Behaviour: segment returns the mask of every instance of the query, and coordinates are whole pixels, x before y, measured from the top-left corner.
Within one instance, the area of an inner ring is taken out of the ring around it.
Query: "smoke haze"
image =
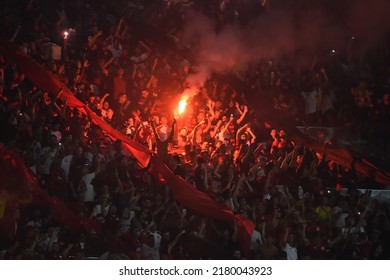
[[[249,25],[243,26],[239,24],[224,26],[222,30],[218,30],[216,21],[194,11],[189,12],[186,16],[183,43],[190,46],[195,51],[196,63],[198,67],[195,74],[189,77],[190,86],[202,85],[212,72],[221,73],[234,67],[242,69],[250,62],[272,57],[277,58],[283,54],[288,54],[300,49],[307,55],[328,53],[332,49],[342,50],[354,39],[355,49],[360,49],[361,54],[366,50],[372,48],[386,37],[390,29],[390,17],[388,13],[390,9],[390,0],[373,0],[369,1],[359,0],[298,1],[284,0],[271,2],[272,7],[270,13],[264,13]]]

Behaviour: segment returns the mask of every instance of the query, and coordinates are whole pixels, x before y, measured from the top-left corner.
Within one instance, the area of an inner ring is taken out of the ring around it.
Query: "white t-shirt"
[[[138,56],[134,56],[130,57],[130,59],[134,64],[138,64],[144,61],[148,58],[148,54],[146,53],[142,53],[142,54]]]
[[[84,155],[85,159],[86,159],[88,164],[91,165],[92,165],[93,158],[93,154],[90,152],[85,152]]]
[[[121,232],[125,232],[129,231],[129,230],[131,227],[131,222],[134,217],[135,217],[135,213],[134,211],[130,211],[130,214],[128,218],[122,218],[121,221],[121,226],[120,230]]]
[[[101,109],[101,116],[106,119],[110,121],[112,118],[114,113],[112,109]]]
[[[108,48],[111,52],[113,56],[113,57],[118,58],[122,56],[122,46],[120,43],[117,50],[113,45],[110,45]]]
[[[147,246],[149,245],[144,244],[144,251],[149,258],[153,260],[160,260],[160,255],[159,253],[161,241],[161,235],[157,232],[153,232],[155,233],[149,233],[152,234],[154,237],[154,246],[152,247]]]
[[[250,248],[251,250],[255,250],[259,247],[258,246],[263,244],[262,237],[261,238],[261,233],[256,230],[255,229],[252,233],[251,238],[251,243]],[[259,241],[260,243],[257,242]]]
[[[287,255],[287,260],[296,260],[298,259],[297,248],[293,247],[291,247],[287,242],[285,246],[283,249],[284,253],[285,251]]]
[[[73,156],[74,155],[69,155],[65,156],[62,160],[61,165],[61,167],[64,171],[65,177],[68,181],[69,176],[69,172],[71,163]]]
[[[304,99],[305,110],[305,114],[309,114],[316,113],[317,109],[317,92],[318,91],[314,90],[310,92],[301,92],[302,95]]]
[[[51,135],[57,136],[56,137],[58,142],[60,142],[62,138],[62,136],[61,132],[57,130],[58,131],[51,131]]]
[[[83,176],[81,180],[84,181],[86,189],[84,195],[84,202],[93,202],[95,197],[94,188],[92,184],[91,183],[92,181],[95,177],[95,172],[93,172]]]

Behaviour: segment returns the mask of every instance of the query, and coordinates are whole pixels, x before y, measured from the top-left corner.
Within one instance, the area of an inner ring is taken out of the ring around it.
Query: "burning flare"
[[[178,114],[180,115],[184,112],[187,105],[187,101],[185,99],[181,99],[179,102],[178,107]]]

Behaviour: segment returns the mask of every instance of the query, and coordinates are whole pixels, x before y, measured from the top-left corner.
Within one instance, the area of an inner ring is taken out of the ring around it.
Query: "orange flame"
[[[183,99],[179,101],[178,108],[178,113],[179,115],[183,113],[184,112],[187,105],[187,101],[184,99]]]

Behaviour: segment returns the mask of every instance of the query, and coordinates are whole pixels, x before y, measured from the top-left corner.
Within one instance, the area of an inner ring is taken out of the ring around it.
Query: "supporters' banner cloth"
[[[239,215],[235,215],[225,204],[216,201],[206,194],[198,190],[179,176],[173,174],[170,170],[156,154],[151,159],[152,168],[160,174],[172,191],[174,196],[175,200],[179,201],[182,206],[194,210],[207,216],[230,222],[232,225],[236,220],[241,248],[245,256],[248,253],[249,249],[251,235],[255,227],[253,222]]]
[[[70,90],[66,88],[65,84],[56,77],[55,75],[48,71],[41,65],[28,56],[28,55],[4,38],[0,37],[0,53],[6,54],[8,58],[16,62],[25,75],[36,85],[48,91],[51,95],[55,97],[60,95],[61,100],[65,101],[65,97],[68,106],[73,107],[78,107],[83,108],[84,104],[74,96]]]
[[[234,216],[231,210],[229,210],[225,204],[216,201],[206,194],[198,190],[187,182],[181,177],[173,174],[171,171],[162,161],[157,155],[154,155],[151,160],[153,166],[161,175],[167,185],[169,186],[173,193],[175,200],[179,201],[182,206],[192,209],[196,211],[204,214],[208,216],[231,222],[233,222]]]
[[[128,138],[116,130],[106,123],[74,96],[70,90],[56,77],[32,59],[25,53],[3,38],[0,38],[0,52],[6,53],[10,58],[16,62],[28,78],[35,84],[47,90],[52,94],[58,95],[62,99],[67,98],[67,106],[76,107],[88,115],[92,122],[101,127],[111,138],[120,140],[125,143],[124,147],[136,158],[141,166],[146,167],[150,159],[151,152],[140,144]],[[177,177],[163,164],[161,160],[154,158],[154,164],[157,168],[157,170],[168,183],[171,187],[176,200],[184,206],[208,216],[232,222],[235,218],[232,212],[227,209],[225,205],[215,201],[205,194],[198,191],[181,179]],[[70,219],[70,210],[57,199],[53,200],[49,199],[53,207],[61,213],[57,213],[62,220],[66,220],[72,227],[77,224],[77,220]],[[248,221],[244,226],[242,220],[239,216],[236,220],[238,226],[241,231],[240,236],[245,240],[241,241],[246,244],[254,227],[253,223]]]
[[[0,147],[0,166],[1,164],[0,174],[1,178],[8,178],[1,181],[0,191],[7,196],[9,201],[13,203],[23,204],[26,203],[34,203],[43,204],[51,207],[58,221],[65,225],[72,231],[77,231],[81,225],[81,219],[76,215],[60,200],[56,197],[52,197],[42,190],[36,177],[17,154],[10,150],[6,149]]]
[[[97,125],[106,133],[112,138],[116,140],[121,140],[124,145],[123,145],[137,160],[140,165],[144,168],[148,165],[152,152],[144,146],[137,142],[127,137],[115,129],[113,128],[91,110],[87,107],[84,108],[87,114],[92,122]]]

